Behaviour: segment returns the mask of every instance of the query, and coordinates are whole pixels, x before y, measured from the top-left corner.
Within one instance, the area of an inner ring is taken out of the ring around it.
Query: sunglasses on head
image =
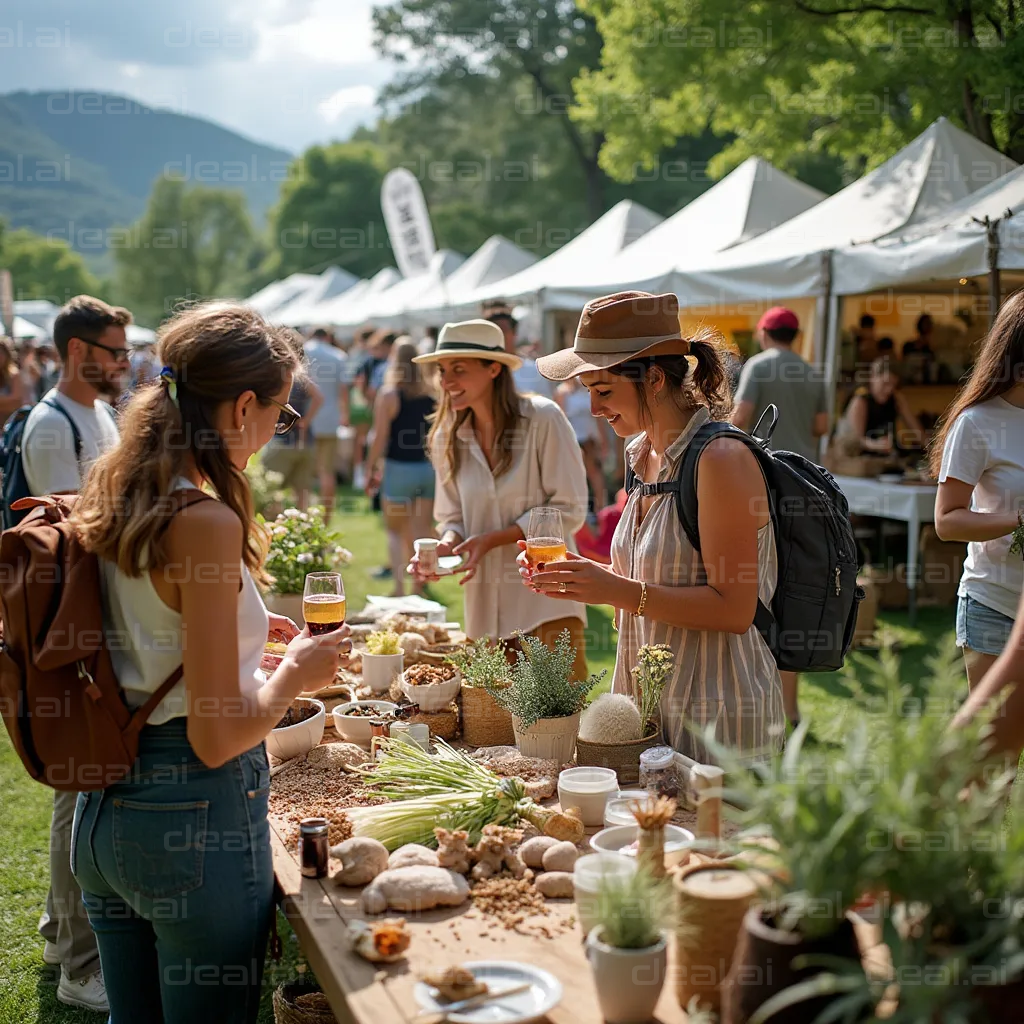
[[[291,430],[301,418],[301,414],[294,407],[287,403],[283,404],[271,398],[267,398],[266,401],[275,406],[280,410],[280,416],[275,428],[275,435],[285,435]]]

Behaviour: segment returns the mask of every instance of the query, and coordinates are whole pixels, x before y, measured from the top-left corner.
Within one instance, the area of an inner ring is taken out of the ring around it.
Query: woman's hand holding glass
[[[350,637],[351,631],[347,624],[329,633],[313,636],[307,627],[291,639],[275,676],[283,674],[294,693],[315,691],[332,683],[339,667],[346,667],[352,647]]]
[[[520,553],[517,558],[520,574],[525,584],[536,593],[555,598],[582,602],[588,604],[610,604],[617,607],[629,607],[630,598],[626,591],[630,584],[636,586],[634,581],[623,578],[604,566],[571,552],[567,552],[565,558],[551,563],[539,562],[534,565],[527,552],[527,541],[519,541]]]

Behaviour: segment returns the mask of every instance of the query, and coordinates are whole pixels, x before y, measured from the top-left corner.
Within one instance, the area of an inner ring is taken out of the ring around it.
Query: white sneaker
[[[68,978],[63,968],[57,990],[57,999],[64,1004],[107,1014],[109,1013],[109,1006],[102,975],[100,971],[73,981]]]
[[[61,964],[60,956],[56,944],[49,941],[45,941],[42,956],[43,961],[48,965],[55,966]]]
[[[361,490],[366,486],[366,475],[364,466],[360,465],[355,468],[353,475],[353,484],[354,488]]]

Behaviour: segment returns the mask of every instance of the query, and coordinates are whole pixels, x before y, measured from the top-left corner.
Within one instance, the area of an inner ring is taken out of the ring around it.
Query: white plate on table
[[[552,974],[533,965],[509,961],[476,961],[463,964],[477,978],[486,982],[490,991],[499,991],[530,983],[530,988],[503,1000],[499,998],[473,1009],[451,1015],[449,1019],[454,1024],[524,1024],[542,1017],[559,1004],[563,994],[562,984]],[[423,982],[417,982],[414,991],[415,999],[425,1011],[443,1012],[447,1003],[434,997],[435,989]]]

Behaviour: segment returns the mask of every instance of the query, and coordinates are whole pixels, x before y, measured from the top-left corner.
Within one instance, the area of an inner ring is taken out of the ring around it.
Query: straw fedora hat
[[[514,372],[524,364],[519,356],[506,352],[503,332],[497,324],[479,318],[466,321],[445,324],[439,334],[434,352],[414,357],[414,363],[430,363],[449,358],[473,358],[499,362],[509,366]]]
[[[671,293],[657,295],[638,291],[624,291],[592,300],[583,309],[572,349],[567,349],[539,358],[536,366],[545,378],[561,381],[589,372],[604,370],[636,358],[668,354],[685,355],[692,366],[696,363],[695,357],[689,355],[689,343],[680,333],[678,298]]]

